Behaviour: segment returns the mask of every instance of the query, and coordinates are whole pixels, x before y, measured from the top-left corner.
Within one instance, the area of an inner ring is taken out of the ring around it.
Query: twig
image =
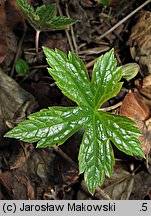
[[[72,43],[69,33],[68,29],[67,31],[66,29],[65,31],[67,38],[68,42],[69,42],[70,49],[74,54],[74,49]],[[57,0],[57,5],[59,13],[59,15],[63,16],[61,15],[63,15],[59,4],[59,0]]]
[[[76,41],[74,32],[72,24],[70,27],[72,39],[75,50],[75,52],[78,56],[78,47]],[[66,13],[68,17],[70,17],[67,5],[66,3]]]
[[[146,1],[141,5],[125,17],[115,25],[107,31],[102,35],[96,38],[95,40],[98,41],[102,39],[107,35],[112,32],[117,28],[131,17],[146,5],[151,2],[151,0],[148,0]]]
[[[70,164],[75,168],[78,169],[78,167],[76,163],[69,157],[68,156],[68,155],[63,152],[58,146],[53,146],[52,148],[60,157],[61,155],[61,159],[62,158]]]
[[[96,198],[100,199],[102,197],[104,200],[111,200],[110,196],[106,193],[105,192],[105,191],[98,186],[96,189],[95,196]],[[100,196],[101,194],[101,197]]]
[[[118,34],[118,33],[114,32],[114,34],[122,43],[123,41],[122,37]],[[104,22],[110,29],[111,27],[111,23],[110,23],[106,20],[104,20]]]
[[[49,66],[47,65],[36,65],[31,67],[30,68],[30,69],[34,69],[47,68]]]
[[[97,58],[93,59],[93,60],[89,62],[85,65],[87,69],[92,67],[94,64],[98,59],[99,58]]]
[[[105,193],[104,190],[103,190],[98,186],[97,186],[94,196],[99,199],[103,198],[105,200],[111,200],[111,199],[108,194]],[[82,180],[81,185],[83,190],[88,193],[87,187],[85,182],[83,181]]]
[[[88,44],[85,43],[80,44],[77,48],[79,49],[77,50],[79,50]]]
[[[41,31],[37,30],[36,29],[35,41],[36,55],[38,55],[39,47],[39,36]]]
[[[22,44],[24,40],[26,33],[27,27],[25,22],[24,20],[23,27],[23,33],[21,39],[19,40],[18,47],[15,58],[13,64],[10,74],[10,75],[12,78],[14,74],[15,64],[17,59],[18,59]]]
[[[75,37],[73,26],[70,26],[71,30],[71,32],[73,43],[75,48],[75,52],[78,56],[78,48]]]
[[[92,60],[86,64],[86,68],[88,69],[92,67],[98,59],[100,57],[96,57],[96,58]],[[108,51],[110,48],[106,46],[103,47],[105,48],[102,48],[98,54]],[[80,55],[82,52],[79,52]],[[85,53],[87,51],[86,49]],[[96,52],[96,54],[97,54],[97,53]]]
[[[112,106],[98,109],[98,111],[110,111],[115,109],[121,106],[122,104],[122,102],[120,102]]]

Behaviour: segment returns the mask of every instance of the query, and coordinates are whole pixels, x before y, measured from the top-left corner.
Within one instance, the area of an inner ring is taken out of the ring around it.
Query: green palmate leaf
[[[59,30],[67,28],[70,24],[76,23],[76,20],[74,19],[62,16],[56,16],[56,8],[54,4],[44,5],[40,6],[35,9],[29,4],[25,1],[27,0],[17,0],[17,2],[20,7],[26,18],[33,27],[38,31],[44,31]]]
[[[95,105],[97,109],[106,101],[111,98],[117,95],[117,94],[120,90],[122,86],[122,83],[118,81],[121,79],[122,75],[122,70],[119,66],[117,69],[117,65],[116,60],[114,57],[114,54],[112,49],[111,51],[105,54],[104,56],[102,55],[98,60],[94,66],[94,68],[92,74],[92,79],[91,84],[92,82],[92,87],[95,97]]]
[[[44,52],[46,56],[47,61],[51,68],[47,68],[50,74],[54,79],[59,88],[62,90],[63,94],[70,98],[70,99],[74,101],[80,106],[88,107],[94,105],[94,99],[90,85],[90,83],[86,69],[82,61],[72,53],[70,51],[68,57],[62,52],[61,51],[56,49],[55,51],[48,48],[44,48]]]
[[[98,110],[99,106],[103,104],[107,100],[115,96],[120,90],[122,83],[118,83],[121,77],[121,68],[117,68],[113,50],[100,57],[92,72],[92,80],[90,81],[85,66],[81,60],[70,51],[67,57],[62,51],[44,48],[44,52],[47,58],[47,61],[50,67],[48,71],[64,94],[72,100],[77,103],[78,107],[67,108],[59,107],[52,107],[33,114],[28,117],[29,119],[21,123],[15,128],[7,133],[5,136],[19,139],[30,142],[38,142],[36,147],[44,147],[51,146],[55,144],[61,144],[77,131],[82,128],[85,130],[78,157],[79,161],[79,172],[84,174],[84,178],[87,184],[89,192],[93,194],[97,185],[102,184],[106,176],[110,177],[112,173],[112,168],[114,164],[114,156],[112,147],[112,143],[121,151],[129,155],[135,155],[145,157],[141,149],[139,140],[135,137],[140,135],[140,133],[134,122],[126,117],[114,115]]]
[[[16,1],[19,5],[22,10],[28,14],[30,14],[32,16],[34,13],[34,8],[24,0],[16,0]]]
[[[52,5],[46,5],[48,6],[44,5],[40,6],[42,7],[37,7],[36,11],[35,11],[36,13],[39,17],[39,28],[42,29],[47,21],[51,20],[52,18],[56,16],[56,10],[55,5],[51,4]]]
[[[57,16],[59,17],[54,17],[51,19],[52,20],[46,23],[49,24],[53,26],[55,30],[55,27],[57,29],[61,29],[59,30],[68,28],[69,25],[77,22],[77,20],[72,18],[70,18],[63,16]]]
[[[100,122],[107,128],[107,136],[114,144],[120,150],[125,153],[129,155],[137,155],[143,157],[144,154],[143,153],[140,147],[140,143],[136,136],[140,136],[141,134],[138,128],[135,127],[135,122],[134,122],[128,118],[123,116],[119,116],[108,114],[110,113],[101,112],[99,115]]]
[[[61,144],[67,139],[74,133],[82,127],[83,127],[88,120],[89,116],[89,113],[83,113],[82,109],[78,108],[71,108],[57,107],[53,107],[48,109],[44,109],[39,112],[33,114],[29,116],[29,120],[25,121],[21,123],[15,128],[9,132],[7,133],[7,137],[12,137],[20,139],[27,142],[35,142],[40,141],[37,143],[37,147],[42,147],[42,148],[54,145],[54,143]]]
[[[37,23],[38,21],[39,23],[39,17],[35,12],[33,7],[24,0],[16,0],[18,4],[26,18],[33,27],[36,28],[34,27],[38,28]]]
[[[112,172],[112,167],[114,163],[114,157],[112,148],[110,144],[109,139],[107,135],[107,127],[100,123],[99,117],[97,114],[92,116],[92,118],[90,122],[87,126],[83,139],[80,150],[79,155],[79,169],[80,173],[86,172],[84,174],[85,180],[88,186],[89,191],[93,194],[97,185],[102,184],[106,174],[109,178]]]
[[[79,156],[79,169],[81,173],[85,172],[85,180],[88,186],[89,191],[93,193],[97,185],[103,183],[106,174],[109,178],[112,173],[112,169],[114,162],[114,157],[112,148],[110,140],[115,144],[118,149],[125,153],[129,155],[136,155],[144,157],[144,155],[140,147],[140,143],[136,137],[140,135],[139,130],[134,126],[135,124],[133,121],[125,117],[118,116],[109,114],[104,112],[99,112],[101,113],[94,114],[91,120],[87,126],[80,149]]]

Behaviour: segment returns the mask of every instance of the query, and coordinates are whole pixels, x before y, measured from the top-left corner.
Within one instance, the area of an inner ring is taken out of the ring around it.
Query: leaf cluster
[[[44,5],[40,6],[35,9],[29,4],[25,1],[27,0],[16,0],[19,6],[26,18],[36,31],[44,31],[61,30],[66,29],[69,25],[74,23],[78,20],[71,18],[69,18],[65,16],[56,16],[56,8],[54,4]]]
[[[73,134],[83,127],[84,133],[78,156],[79,162],[79,173],[84,173],[84,178],[90,192],[93,194],[97,186],[103,183],[105,176],[111,177],[112,169],[115,162],[114,155],[112,147],[112,143],[121,151],[129,155],[135,155],[145,157],[141,149],[139,140],[135,137],[140,135],[140,132],[133,121],[126,117],[114,115],[100,110],[99,109],[104,102],[117,95],[123,85],[120,81],[122,74],[122,68],[117,66],[116,60],[114,57],[114,53],[113,49],[100,57],[94,66],[92,73],[92,79],[90,80],[86,69],[83,62],[75,55],[71,51],[67,56],[59,50],[52,50],[48,48],[43,48],[49,66],[48,71],[55,81],[57,86],[61,89],[62,93],[76,103],[77,107],[51,107],[42,110],[29,116],[27,120],[21,123],[15,128],[7,133],[5,136],[20,139],[27,142],[37,142],[37,147],[42,148],[49,147],[56,144],[61,145]]]

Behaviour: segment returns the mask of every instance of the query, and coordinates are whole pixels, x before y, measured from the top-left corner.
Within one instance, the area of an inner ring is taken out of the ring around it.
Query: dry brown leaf
[[[141,132],[142,132],[143,136],[139,137],[140,140],[142,144],[142,150],[144,151],[145,155],[148,155],[150,151],[151,147],[151,140],[150,142],[151,135],[150,118],[150,110],[149,106],[145,103],[144,97],[142,96],[137,92],[131,92],[127,94],[124,99],[122,105],[120,109],[120,115],[126,116],[135,121],[137,125]]]
[[[59,157],[58,162],[59,166],[62,173],[61,177],[62,177],[63,184],[62,187],[63,191],[67,192],[68,194],[69,192],[70,191],[71,191],[73,185],[77,183],[79,178],[79,173],[77,169],[72,166],[72,165],[68,163],[64,160],[60,158]]]
[[[138,92],[131,92],[127,94],[124,99],[122,105],[120,109],[120,114],[126,116],[127,116],[133,120],[137,122],[138,121],[143,121],[147,119],[149,117],[150,111],[149,107],[146,104],[143,99],[143,95],[142,97]]]
[[[41,199],[45,191],[47,191],[47,188],[56,184],[55,186],[59,185],[60,189],[61,188],[62,180],[61,182],[57,180],[56,180],[61,173],[59,173],[59,171],[54,168],[54,163],[55,156],[53,153],[52,149],[35,149],[31,154],[30,156],[22,166],[16,169],[0,172],[0,182],[3,186],[3,188],[1,192],[2,193],[1,197],[4,197],[3,196],[7,192],[7,197],[10,199]]]
[[[0,63],[2,63],[6,56],[8,48],[5,36],[5,22],[6,16],[4,8],[4,1],[0,6]]]
[[[8,48],[6,40],[3,36],[0,35],[0,62],[1,64],[4,60],[7,54]]]
[[[5,171],[0,173],[0,181],[4,188],[7,189],[8,196],[11,197],[8,199],[28,199],[33,200],[35,198],[34,191],[33,187],[28,177],[23,171],[17,170],[15,171]]]
[[[151,107],[151,75],[147,76],[143,79],[143,81],[142,86],[140,87],[138,87],[140,93],[148,99],[150,101],[146,101],[146,103],[148,103]]]
[[[151,175],[148,173],[144,171],[142,171],[138,173],[134,176],[134,185],[133,190],[130,197],[130,200],[140,200],[149,199],[149,196],[151,199]]]
[[[34,200],[35,198],[34,188],[33,187],[31,182],[26,174],[21,171],[16,171],[14,174],[14,176],[17,181],[17,182],[14,180],[14,195],[17,195],[17,196],[20,200],[20,196],[19,198],[18,195],[18,191],[22,191],[20,190],[22,187],[23,189],[23,185],[25,187],[26,191],[25,195],[23,196],[26,197],[27,195],[27,199],[30,200]],[[18,185],[19,183],[20,187],[20,189],[18,188],[19,187],[15,187],[15,185]]]
[[[4,24],[5,22],[6,17],[4,5],[4,2],[0,4],[0,24]]]
[[[112,175],[110,179],[106,179],[105,184],[103,187],[104,192],[110,196],[112,200],[128,200],[131,194],[133,188],[134,182],[134,178],[133,174],[130,173],[122,168],[116,168],[118,169],[114,169]]]
[[[22,120],[26,118],[26,115],[29,115],[32,111],[35,106],[36,103],[34,97],[29,93],[23,89],[10,77],[6,74],[0,69],[0,129],[0,145],[5,147],[6,143],[5,141],[4,143],[3,135],[8,131],[9,127],[8,128],[8,123],[13,123],[11,124],[15,126],[15,122],[18,123],[18,120]]]
[[[128,167],[121,163],[119,163],[117,162],[115,166],[111,177],[110,178],[106,178],[104,184],[100,187],[99,185],[96,189],[94,196],[91,196],[88,191],[85,183],[84,180],[81,183],[81,190],[78,191],[77,197],[78,201],[80,199],[84,199],[88,200],[96,198],[100,200],[104,199],[105,200],[111,200],[109,199],[118,200],[128,200],[130,196],[133,189],[134,183],[134,173],[128,172],[125,167]]]
[[[4,4],[6,0],[0,0],[0,6]]]
[[[7,54],[9,45],[9,36],[6,35],[11,33],[18,23],[20,23],[24,21],[24,18],[21,12],[20,11],[19,7],[16,1],[17,0],[5,0],[7,1],[1,0],[0,3],[0,62],[1,64],[4,60]],[[28,0],[29,3],[32,1]]]
[[[16,150],[16,148],[14,148],[14,151],[12,153],[8,162],[10,170],[19,168],[23,166],[23,165],[27,160],[33,150],[34,149],[33,144],[29,143],[24,143],[20,142],[19,144],[20,148]]]
[[[140,17],[138,20],[136,24],[132,29],[130,37],[127,43],[130,47],[130,50],[132,58],[136,60],[139,64],[141,68],[142,74],[142,75],[146,75],[151,74],[151,12],[147,11],[143,11],[140,13]]]
[[[10,171],[6,171],[2,172],[0,169],[0,184],[1,184],[9,191],[13,190],[12,189],[12,181],[13,181],[12,177],[12,173]]]

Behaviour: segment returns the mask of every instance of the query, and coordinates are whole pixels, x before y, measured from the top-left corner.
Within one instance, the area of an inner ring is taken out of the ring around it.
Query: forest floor
[[[35,47],[35,30],[24,18],[16,5],[16,1],[5,0],[7,1],[0,1],[0,106],[0,199],[42,199],[46,200],[53,199],[57,200],[68,199],[70,200],[75,199],[79,200],[84,199],[123,199],[136,200],[151,199],[151,126],[150,120],[151,98],[151,31],[151,3],[146,4],[143,8],[139,7],[146,1],[142,0],[134,0],[130,1],[126,0],[111,0],[108,7],[104,7],[99,1],[91,0],[62,0],[58,1],[44,0],[34,0],[30,3],[35,7],[39,6],[43,4],[56,3],[57,15],[63,15],[80,20],[75,24],[71,25],[68,30],[41,32],[40,37],[38,54],[36,54]],[[65,142],[62,146],[58,147],[42,149],[37,149],[35,144],[30,143],[26,143],[13,139],[3,138],[4,134],[20,122],[26,119],[28,115],[41,109],[56,105],[69,106],[73,106],[73,102],[64,96],[55,84],[53,80],[47,71],[47,63],[42,50],[42,46],[48,47],[53,49],[57,48],[66,53],[70,50],[80,57],[85,63],[88,71],[91,75],[92,68],[98,57],[113,48],[119,66],[129,63],[137,63],[140,68],[138,74],[128,81],[123,79],[124,84],[119,94],[114,98],[106,102],[103,106],[105,107],[119,105],[109,112],[128,116],[136,122],[143,135],[140,139],[142,144],[142,148],[146,156],[146,159],[129,156],[121,152],[114,148],[115,160],[116,161],[111,178],[106,178],[104,184],[96,189],[94,196],[89,193],[83,179],[83,175],[78,175],[78,152],[83,132],[79,131]],[[29,72],[24,76],[19,75],[15,69],[15,61],[20,58],[25,60],[29,66]]]

